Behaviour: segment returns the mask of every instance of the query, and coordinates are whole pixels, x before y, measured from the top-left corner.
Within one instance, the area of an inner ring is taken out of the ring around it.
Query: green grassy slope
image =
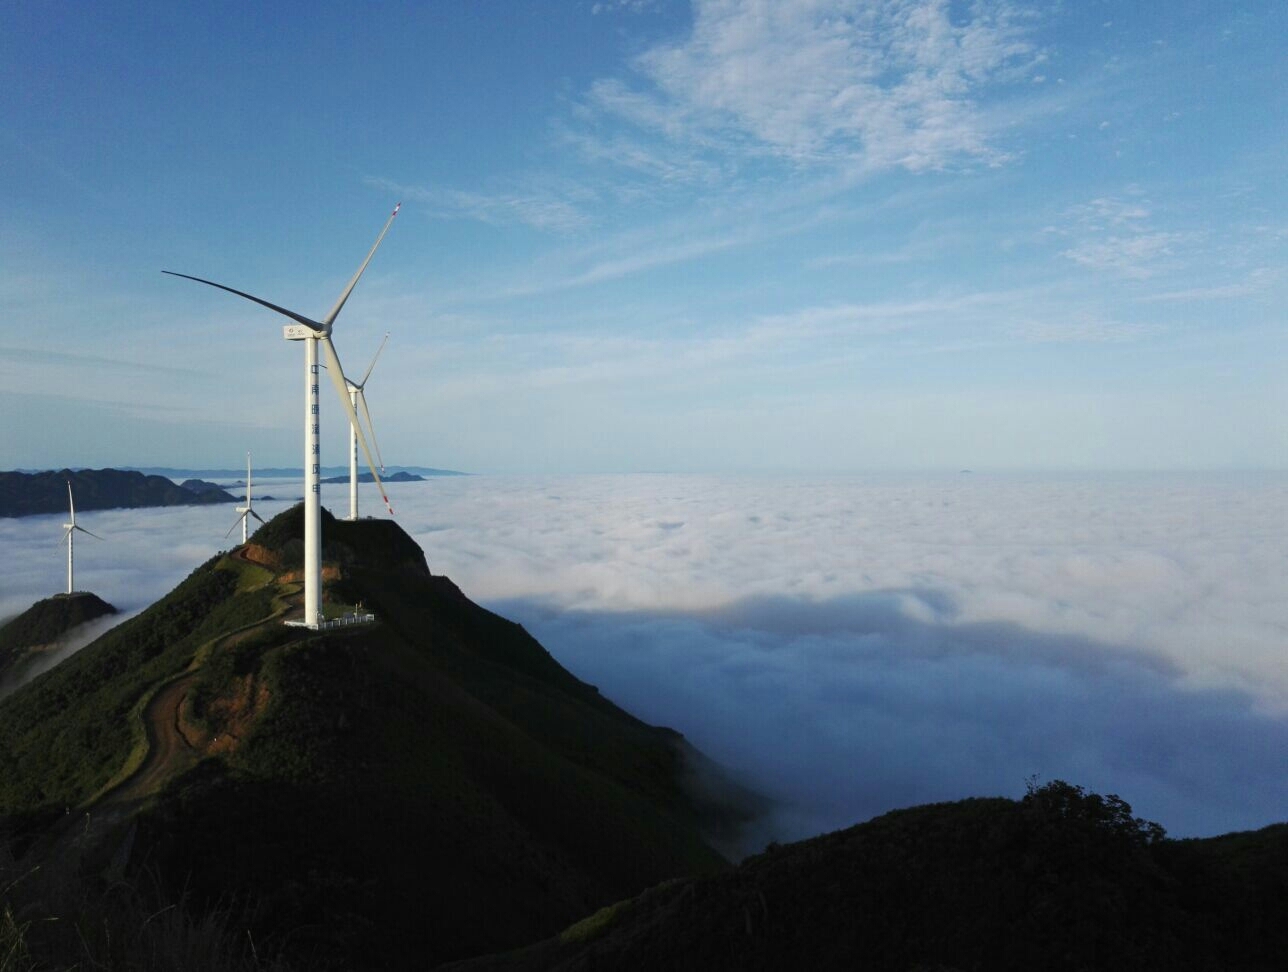
[[[764,852],[732,871],[665,884],[572,926],[560,936],[520,951],[451,965],[456,972],[543,970],[867,969],[878,970],[1276,970],[1288,967],[1288,825],[1208,840],[1167,841],[1159,828],[1132,817],[1129,805],[1058,782],[1033,790],[1023,800],[979,799],[900,810],[848,829]]]
[[[168,595],[136,618],[125,622],[0,703],[0,814],[29,813],[80,805],[96,793],[119,769],[134,745],[132,710],[152,687],[187,667],[197,646],[217,632],[265,610],[249,596],[235,597],[237,571],[219,569],[213,560],[197,570]]]

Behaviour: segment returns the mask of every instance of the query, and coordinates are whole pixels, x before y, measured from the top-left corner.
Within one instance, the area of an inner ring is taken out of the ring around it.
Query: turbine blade
[[[261,523],[266,525],[266,521],[260,516],[252,510],[248,511],[248,513]]]
[[[67,483],[69,498],[69,506],[70,516],[73,526],[75,523],[74,502],[70,480]]]
[[[364,387],[389,337],[389,332],[386,333],[361,382],[357,383],[356,387],[360,390]]]
[[[319,338],[329,366],[327,370],[352,426],[361,445],[374,479],[378,486],[389,513],[393,516],[393,512],[379,475],[376,471],[366,439],[349,395],[347,386],[340,362],[329,336],[324,334]]]
[[[72,527],[66,528],[63,536],[58,543],[61,545],[67,543],[70,536],[72,532]]]
[[[234,522],[225,535],[227,539],[232,533],[245,518],[246,514],[242,513]]]
[[[324,319],[322,323],[324,329],[328,330],[340,312],[362,275],[399,211],[401,203],[398,203],[394,209],[365,259],[332,309]]]
[[[361,406],[362,413],[371,436],[371,441],[375,451],[377,460],[383,473],[386,468],[378,446],[377,438],[374,431],[374,427],[365,398],[365,392],[360,386],[356,394],[357,401]]]
[[[215,282],[180,273],[162,270],[163,273],[203,283],[245,298],[281,314],[316,331],[322,331],[324,326],[303,316],[267,301],[249,294]]]
[[[105,539],[89,531],[84,528],[76,525],[73,529],[84,533],[96,539],[103,540]]]

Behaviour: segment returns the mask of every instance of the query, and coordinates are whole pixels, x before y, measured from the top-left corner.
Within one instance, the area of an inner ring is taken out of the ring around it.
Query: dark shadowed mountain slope
[[[67,483],[71,481],[78,510],[86,511],[106,509],[208,504],[233,502],[235,498],[220,489],[195,491],[183,487],[162,476],[110,469],[73,471],[66,469],[39,473],[0,472],[0,518],[52,513],[66,513],[68,509]]]
[[[77,592],[70,594],[58,594],[37,602],[21,614],[11,619],[0,627],[0,676],[32,653],[41,651],[54,646],[69,632],[88,621],[117,612],[116,608],[89,592]]]
[[[162,600],[0,703],[0,807],[29,864],[44,863],[135,880],[145,869],[196,909],[234,900],[247,907],[246,926],[264,951],[279,950],[302,968],[409,968],[515,946],[547,936],[597,908],[675,875],[716,872],[726,866],[704,835],[738,824],[746,809],[695,802],[683,785],[690,750],[678,734],[639,722],[567,672],[524,629],[473,604],[446,578],[431,575],[419,547],[391,520],[341,522],[324,515],[326,611],[373,610],[378,621],[317,634],[281,625],[282,618],[298,613],[302,515],[298,506],[260,528],[250,543],[202,566]]]
[[[513,953],[453,964],[455,972],[573,970],[939,970],[1281,970],[1288,962],[1288,825],[1206,840],[1167,841],[1158,827],[1132,817],[1128,804],[1056,781],[1019,800],[976,799],[893,812],[846,830],[766,851],[731,871],[670,882],[606,909],[567,929],[561,936]]]

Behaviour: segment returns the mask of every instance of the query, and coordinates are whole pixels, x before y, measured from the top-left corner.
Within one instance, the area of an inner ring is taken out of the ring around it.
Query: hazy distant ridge
[[[67,482],[72,484],[77,510],[84,511],[107,509],[189,505],[206,505],[236,501],[233,496],[219,489],[195,492],[158,475],[146,475],[138,471],[111,469],[73,471],[65,469],[31,474],[20,472],[0,472],[0,517],[15,517],[68,511]]]
[[[134,471],[176,479],[197,477],[236,478],[243,481],[245,474],[244,468],[216,468],[194,469],[167,467],[121,467]],[[405,472],[422,476],[467,476],[471,473],[429,467],[392,465],[387,468],[389,473]],[[303,470],[299,467],[256,467],[253,471],[253,477],[278,478],[303,477]],[[348,475],[348,466],[321,466],[320,473],[324,476]]]

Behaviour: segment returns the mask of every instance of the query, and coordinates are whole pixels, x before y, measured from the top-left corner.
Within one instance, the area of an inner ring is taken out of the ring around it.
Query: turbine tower
[[[346,377],[346,383],[351,404],[355,408],[360,404],[381,471],[385,472],[385,468],[374,431],[374,427],[365,398],[365,386],[390,335],[386,332],[385,336],[362,380],[356,383]],[[359,480],[357,426],[351,422],[349,430],[349,464],[350,468],[349,489],[350,507],[349,520],[354,521],[359,520],[358,485]]]
[[[76,524],[75,518],[74,503],[70,481],[67,481],[68,487],[70,522],[63,524],[65,531],[63,540],[67,545],[68,558],[67,563],[67,593],[71,595],[74,591],[74,575],[73,571],[74,565],[74,532],[78,531],[100,540],[104,539]]]
[[[212,281],[168,271],[163,272],[212,286],[253,301],[296,322],[283,328],[283,337],[289,341],[303,341],[305,350],[304,470],[305,477],[304,526],[304,608],[303,626],[316,629],[320,619],[321,585],[320,450],[320,413],[318,371],[319,344],[325,354],[328,374],[347,412],[389,512],[393,513],[350,400],[343,371],[331,339],[333,324],[372,258],[400,209],[400,202],[394,209],[365,259],[329,313],[319,322],[252,295]]]
[[[240,522],[242,535],[241,544],[246,545],[248,538],[248,520],[251,515],[262,524],[266,523],[252,508],[251,496],[252,488],[250,452],[248,450],[247,457],[246,497],[244,507],[236,507],[235,511],[241,515],[225,535],[229,536]]]

